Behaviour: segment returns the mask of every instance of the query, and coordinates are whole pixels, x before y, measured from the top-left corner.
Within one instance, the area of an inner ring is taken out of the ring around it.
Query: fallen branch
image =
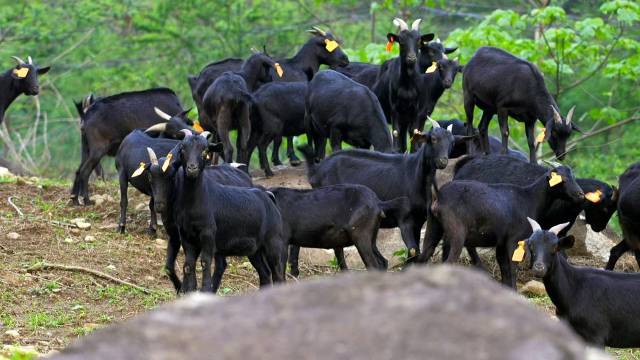
[[[22,211],[14,204],[12,200],[13,196],[9,196],[7,200],[10,205],[14,208],[19,215],[20,217],[24,217],[24,215]]]
[[[99,271],[86,268],[78,266],[71,266],[59,264],[54,264],[43,262],[44,263],[39,263],[33,266],[28,269],[29,272],[45,270],[50,269],[85,273],[117,283],[131,287],[141,291],[147,294],[151,292],[150,290],[140,286],[134,284],[127,281],[116,278],[108,274]]]

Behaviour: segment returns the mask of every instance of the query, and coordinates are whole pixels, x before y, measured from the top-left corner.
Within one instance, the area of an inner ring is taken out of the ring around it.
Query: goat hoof
[[[80,206],[81,205],[78,198],[76,197],[72,197],[70,201],[70,205],[76,206]]]
[[[156,233],[156,229],[152,228],[148,228],[146,231],[149,236],[155,236],[157,232]]]
[[[298,166],[302,164],[301,160],[293,158],[291,159],[290,160],[290,165],[296,167],[294,166]]]
[[[272,162],[274,166],[278,166],[283,165],[281,161],[278,159],[272,159]]]
[[[123,225],[119,225],[118,227],[118,231],[120,234],[124,234],[125,232],[125,226]]]
[[[95,202],[91,200],[87,197],[84,200],[84,206],[91,206],[95,204]]]

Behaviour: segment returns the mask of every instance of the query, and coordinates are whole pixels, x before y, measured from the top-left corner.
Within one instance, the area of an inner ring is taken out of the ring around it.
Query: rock
[[[116,268],[113,264],[109,264],[111,265],[106,266],[106,269],[111,271],[115,271],[116,269]]]
[[[90,198],[90,200],[94,202],[94,205],[98,206],[102,205],[105,201],[105,197],[103,195],[95,194],[97,195],[92,195]]]
[[[6,234],[7,238],[11,240],[16,240],[20,238],[21,236],[21,235],[15,232],[11,232]]]
[[[520,293],[526,296],[535,297],[541,297],[547,295],[546,290],[544,285],[542,282],[534,280],[529,280],[523,287],[519,289],[519,293]]]
[[[5,330],[5,335],[6,335],[10,337],[15,340],[18,339],[19,339],[20,335],[19,331],[14,329],[6,331]]]
[[[355,273],[283,286],[276,286],[250,295],[228,298],[217,297],[209,294],[194,294],[123,323],[114,325],[81,338],[52,359],[165,359],[174,358],[207,359],[213,356],[229,360],[258,358],[295,359],[480,359],[608,359],[600,350],[588,350],[582,340],[562,322],[553,321],[524,299],[482,273],[463,268],[440,265],[427,268],[413,268],[401,273]]]
[[[0,177],[3,178],[14,178],[16,177],[8,168],[4,167],[0,167]]]
[[[73,238],[69,237],[65,238],[63,241],[66,243],[73,243],[76,241]]]
[[[150,281],[155,281],[155,278],[153,276],[147,275],[146,277],[145,275],[145,280]]]
[[[593,231],[590,226],[586,223],[584,216],[580,215],[571,229],[569,234],[574,236],[576,240],[573,247],[567,251],[569,256],[584,256],[593,258],[603,263],[607,262],[609,257],[610,251],[612,247],[622,240],[613,231],[608,228],[598,233]]]
[[[75,224],[79,229],[84,230],[90,229],[91,228],[91,224],[87,222],[79,222]]]
[[[167,241],[163,240],[165,239],[158,238],[156,239],[155,240],[156,245],[155,243],[156,248],[161,249],[166,249],[167,247]]]
[[[75,225],[76,224],[79,222],[86,222],[86,219],[84,218],[76,218],[72,219],[68,222]]]
[[[87,242],[93,242],[97,239],[95,237],[91,235],[87,235],[86,237],[85,235],[84,241]]]

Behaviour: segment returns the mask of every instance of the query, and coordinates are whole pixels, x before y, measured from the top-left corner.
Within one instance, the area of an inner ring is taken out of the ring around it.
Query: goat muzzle
[[[439,158],[435,160],[435,164],[437,169],[445,169],[448,163],[448,158],[444,157],[445,158]]]

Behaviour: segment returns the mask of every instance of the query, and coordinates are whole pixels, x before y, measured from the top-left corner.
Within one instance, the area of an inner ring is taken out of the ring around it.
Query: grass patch
[[[0,313],[0,324],[2,328],[15,328],[17,324],[17,322],[14,316],[8,313]]]
[[[72,316],[63,312],[59,311],[51,312],[39,311],[37,312],[29,313],[26,317],[26,324],[28,329],[32,331],[36,331],[39,329],[58,328],[68,324],[72,320]]]

